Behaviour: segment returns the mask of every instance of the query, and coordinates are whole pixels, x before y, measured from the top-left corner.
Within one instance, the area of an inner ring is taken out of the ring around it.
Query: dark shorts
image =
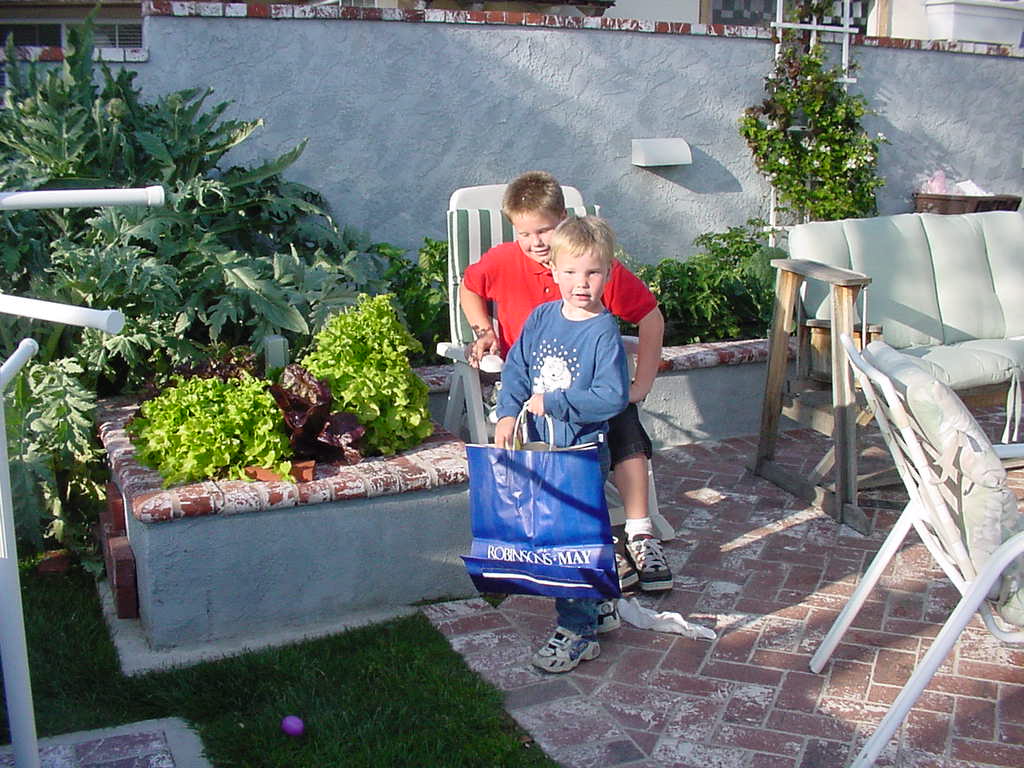
[[[611,457],[611,465],[613,469],[621,461],[638,454],[644,454],[649,460],[652,456],[652,443],[639,418],[638,409],[636,403],[630,403],[623,412],[609,420],[608,444]]]

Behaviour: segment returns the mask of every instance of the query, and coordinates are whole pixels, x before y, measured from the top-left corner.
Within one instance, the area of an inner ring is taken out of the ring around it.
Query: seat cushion
[[[915,360],[921,368],[954,390],[964,390],[989,385],[1010,383],[1021,366],[1011,355],[1015,351],[1010,348],[996,349],[997,342],[993,340],[991,349],[978,342],[967,342],[955,345],[929,346],[917,346],[899,350]]]
[[[934,282],[938,299],[944,343],[951,344],[971,339],[1002,338],[1006,335],[1003,311],[989,264],[984,234],[973,215],[920,214],[920,218],[930,248]]]
[[[970,350],[974,352],[984,352],[1002,356],[1014,362],[1018,367],[1020,371],[1024,372],[1024,339],[978,339],[967,341],[954,346],[959,349]]]
[[[808,259],[864,273],[873,279],[866,290],[868,322],[883,324],[883,332],[888,343],[897,349],[944,343],[943,330],[928,241],[919,214],[900,215],[803,224],[793,228],[787,239],[791,258]],[[825,320],[830,317],[827,286],[818,281],[808,280],[804,296],[804,306],[807,316]]]
[[[939,487],[956,519],[962,541],[975,572],[979,572],[993,552],[1006,540],[1024,529],[1024,519],[1014,495],[1007,486],[1006,473],[988,438],[970,412],[951,389],[924,369],[920,360],[901,354],[882,342],[873,342],[866,349],[865,358],[891,379],[926,440],[935,450],[942,461],[955,462],[955,466],[936,467],[937,476],[951,469],[960,469],[964,482],[955,482],[955,475]],[[1024,556],[1006,570],[1000,583],[992,595],[1003,618],[1014,624],[1024,626]],[[965,574],[969,579],[976,575],[967,570]]]
[[[1024,293],[1024,270],[1021,265],[1024,261],[1024,211],[990,211],[971,215],[973,220],[983,233],[994,286],[1004,317],[1005,330],[1004,335],[1008,337],[1024,336],[1024,301],[1020,301]]]
[[[814,222],[795,226],[789,233],[788,245],[791,258],[808,259],[865,273],[873,280],[865,292],[868,298],[867,321],[882,324],[886,342],[896,349],[939,344],[955,344],[966,340],[1024,336],[1024,303],[1019,299],[1024,290],[1024,211],[990,211],[962,215],[906,214],[827,222]],[[828,286],[813,280],[807,282],[803,304],[808,317],[829,318]]]

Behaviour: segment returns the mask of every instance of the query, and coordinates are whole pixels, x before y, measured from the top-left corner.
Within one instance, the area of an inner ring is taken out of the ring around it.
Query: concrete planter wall
[[[318,463],[315,478],[307,483],[214,481],[164,488],[159,474],[138,464],[124,426],[136,408],[132,403],[106,403],[100,410],[100,434],[111,468],[112,480],[121,495],[134,567],[139,622],[151,649],[186,648],[225,640],[256,641],[265,635],[331,623],[364,610],[406,606],[419,601],[475,594],[459,555],[468,551],[470,538],[465,451],[461,442],[442,432],[397,457],[370,459],[353,466]]]
[[[152,648],[186,647],[228,639],[251,639],[288,629],[314,626],[367,610],[409,605],[422,600],[465,597],[476,594],[459,555],[469,551],[470,536],[467,495],[463,483],[453,487],[226,516],[207,516],[150,524],[128,515],[128,535],[136,562],[140,620]]]

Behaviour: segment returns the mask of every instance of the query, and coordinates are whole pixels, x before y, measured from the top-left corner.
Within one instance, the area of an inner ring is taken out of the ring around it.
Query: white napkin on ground
[[[654,631],[674,633],[696,639],[707,639],[712,640],[717,637],[716,632],[703,626],[689,622],[676,612],[658,612],[641,606],[635,597],[627,599],[619,599],[617,607],[621,618],[632,625],[641,629],[650,629]]]

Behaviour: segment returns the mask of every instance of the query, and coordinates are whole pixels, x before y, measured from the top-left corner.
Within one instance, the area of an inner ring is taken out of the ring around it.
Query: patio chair
[[[849,600],[810,661],[811,670],[820,673],[912,527],[962,597],[852,766],[864,768],[873,764],[974,615],[979,612],[987,629],[1003,643],[1024,643],[1024,547],[1024,516],[1013,493],[1009,490],[1002,458],[1024,455],[1024,444],[999,445],[995,449],[959,397],[912,359],[880,341],[870,343],[861,355],[845,333],[840,340],[896,466],[910,499]]]
[[[787,229],[787,245],[791,258],[772,260],[779,273],[755,473],[822,508],[838,520],[866,534],[870,523],[858,505],[858,488],[889,484],[896,475],[858,475],[857,427],[866,424],[855,404],[852,378],[837,339],[844,332],[854,336],[854,322],[868,323],[863,334],[870,341],[882,335],[888,345],[919,360],[971,406],[1006,404],[1007,424],[1001,442],[1015,441],[1020,415],[1020,383],[1024,378],[1024,313],[1019,298],[1024,282],[1019,251],[1024,233],[1024,215],[1009,210],[947,215],[919,213],[803,223]],[[832,448],[805,479],[774,458],[781,415],[832,436]],[[796,365],[789,366],[788,336],[796,326]]]
[[[448,288],[451,341],[438,343],[436,350],[438,355],[451,361],[454,367],[443,422],[445,429],[454,434],[468,433],[470,442],[480,444],[488,443],[493,432],[493,426],[485,407],[480,371],[467,363],[466,348],[475,337],[459,305],[458,296],[463,273],[467,266],[478,261],[485,252],[494,246],[515,239],[511,223],[500,210],[506,184],[466,187],[455,190],[450,198],[447,215],[449,256],[448,263]],[[652,471],[649,464],[649,511],[660,539],[669,540],[675,537],[674,529],[659,512]],[[580,190],[570,186],[562,186],[568,214],[580,216],[599,214],[599,206],[585,205]],[[613,485],[608,483],[609,507],[621,512],[621,502]],[[623,338],[628,352],[635,349],[637,338],[628,336]]]
[[[448,215],[448,288],[451,341],[438,343],[436,351],[439,356],[449,359],[454,367],[443,423],[446,430],[459,435],[465,428],[471,442],[481,444],[489,442],[493,429],[485,410],[479,369],[469,366],[466,356],[466,348],[475,338],[459,304],[458,297],[463,273],[466,267],[478,261],[487,250],[501,243],[513,241],[514,235],[511,223],[501,212],[501,204],[506,184],[467,187],[458,189],[450,196]],[[577,215],[598,215],[598,206],[585,206],[580,192],[572,187],[562,187],[568,212]]]

